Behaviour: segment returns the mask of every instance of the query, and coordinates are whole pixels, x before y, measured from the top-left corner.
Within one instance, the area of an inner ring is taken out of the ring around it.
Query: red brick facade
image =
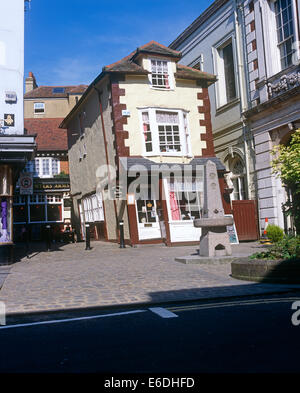
[[[202,150],[202,157],[211,157],[215,156],[214,146],[213,141],[213,137],[211,119],[211,112],[210,101],[208,93],[208,88],[206,88],[208,87],[202,88],[202,93],[198,93],[197,97],[199,100],[203,100],[203,106],[198,106],[198,112],[204,114],[205,118],[204,120],[200,120],[200,126],[202,126],[206,127],[206,132],[202,134],[200,134],[200,137],[201,141],[205,141],[206,143],[206,148]]]
[[[124,131],[124,124],[127,124],[127,118],[122,115],[122,110],[126,110],[126,105],[120,103],[120,97],[125,95],[125,89],[121,89],[119,86],[119,81],[112,77],[111,86],[111,96],[112,114],[114,125],[113,132],[115,136],[116,150],[116,159],[118,163],[119,157],[127,157],[130,155],[129,148],[125,146],[125,140],[129,138],[128,131]]]

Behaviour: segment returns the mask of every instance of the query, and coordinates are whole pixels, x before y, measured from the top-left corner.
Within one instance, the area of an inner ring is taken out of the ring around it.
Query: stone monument
[[[233,224],[233,217],[225,217],[222,202],[216,166],[210,159],[206,164],[204,174],[205,172],[204,183],[204,201],[203,214],[202,218],[196,219],[194,221],[194,227],[202,227],[202,233],[200,239],[199,255],[202,256],[216,257],[228,255],[232,255],[231,245],[230,244],[226,226]]]

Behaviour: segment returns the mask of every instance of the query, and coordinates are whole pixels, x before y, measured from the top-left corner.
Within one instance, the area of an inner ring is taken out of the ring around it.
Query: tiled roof
[[[67,135],[66,130],[60,129],[58,125],[62,122],[63,118],[45,118],[41,119],[24,119],[24,126],[27,131],[27,135],[32,135],[37,134],[36,142],[37,144],[37,151],[52,151],[56,150],[60,151],[64,151],[68,150]]]
[[[119,73],[124,74],[136,74],[145,75],[149,74],[149,71],[145,69],[136,62],[140,54],[148,54],[172,58],[176,63],[177,69],[175,74],[175,78],[189,79],[191,80],[202,81],[205,86],[209,86],[217,80],[215,75],[213,75],[178,64],[178,61],[181,57],[181,52],[169,48],[154,41],[150,41],[150,42],[138,48],[127,56],[116,62],[103,67],[102,71],[88,87],[79,101],[73,108],[60,125],[61,128],[65,128],[68,122],[81,104],[96,85],[108,74],[115,74]]]
[[[175,75],[175,77],[185,79],[191,79],[193,80],[197,79],[201,80],[205,80],[210,84],[216,81],[217,80],[216,76],[196,69],[186,66],[177,63],[177,69]]]
[[[87,88],[89,86],[85,85],[80,85],[76,86],[41,86],[36,88],[31,91],[30,91],[24,95],[24,98],[64,98],[68,97],[69,94],[83,94]],[[56,88],[63,89],[64,89],[64,93],[56,93],[52,90]]]
[[[148,43],[138,48],[137,47],[137,52],[151,53],[156,54],[164,55],[173,57],[178,58],[178,59],[182,57],[181,52],[171,49],[155,41],[152,41]]]
[[[148,74],[149,72],[144,69],[139,65],[135,62],[135,58],[141,53],[157,54],[178,59],[181,57],[181,53],[177,51],[171,49],[154,41],[150,41],[150,42],[138,48],[133,52],[131,54],[120,60],[103,68],[103,71],[108,72],[120,72],[133,73]]]
[[[181,56],[181,52],[176,51],[162,45],[154,41],[152,41],[138,48],[133,52],[129,55],[115,63],[114,63],[103,68],[103,71],[111,73],[117,72],[121,73],[142,74],[149,74],[149,72],[135,62],[136,57],[142,53],[156,54],[161,55],[179,60]],[[208,85],[216,81],[216,77],[215,76],[177,63],[177,70],[175,74],[175,77],[186,79],[199,80],[205,80],[208,84]]]

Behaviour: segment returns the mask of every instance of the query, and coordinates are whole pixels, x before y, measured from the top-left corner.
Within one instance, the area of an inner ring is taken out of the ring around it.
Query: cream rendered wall
[[[192,154],[198,156],[202,154],[202,149],[206,149],[206,142],[200,140],[200,133],[206,133],[205,127],[201,127],[199,122],[204,116],[198,112],[198,106],[203,106],[203,100],[197,99],[197,94],[202,92],[201,87],[197,86],[196,81],[182,80],[174,81],[174,89],[166,91],[164,90],[151,88],[151,86],[148,82],[148,76],[131,76],[127,75],[125,81],[119,83],[120,87],[125,89],[125,96],[121,96],[120,100],[122,104],[126,104],[127,110],[130,110],[130,115],[127,119],[127,125],[124,125],[124,129],[129,132],[129,137],[126,141],[126,146],[130,147],[130,155],[143,155],[143,137],[138,108],[147,107],[154,107],[168,109],[180,109],[188,112],[188,121],[191,140]],[[162,162],[183,162],[182,157],[174,156],[162,156]],[[160,162],[160,156],[144,156],[156,162]],[[176,64],[172,62],[173,73],[176,69]],[[145,59],[143,66],[147,69],[147,59]]]
[[[68,114],[75,104],[75,99],[71,106],[67,98],[39,98],[35,99],[24,99],[24,118],[60,118],[64,117]],[[45,113],[40,113],[34,114],[34,103],[41,103],[41,102],[45,103]]]

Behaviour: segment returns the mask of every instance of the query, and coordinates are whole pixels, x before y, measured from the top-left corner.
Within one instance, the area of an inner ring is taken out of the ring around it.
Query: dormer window
[[[157,88],[170,89],[170,77],[168,61],[160,60],[153,60],[152,58],[151,63],[151,78],[152,86]]]

